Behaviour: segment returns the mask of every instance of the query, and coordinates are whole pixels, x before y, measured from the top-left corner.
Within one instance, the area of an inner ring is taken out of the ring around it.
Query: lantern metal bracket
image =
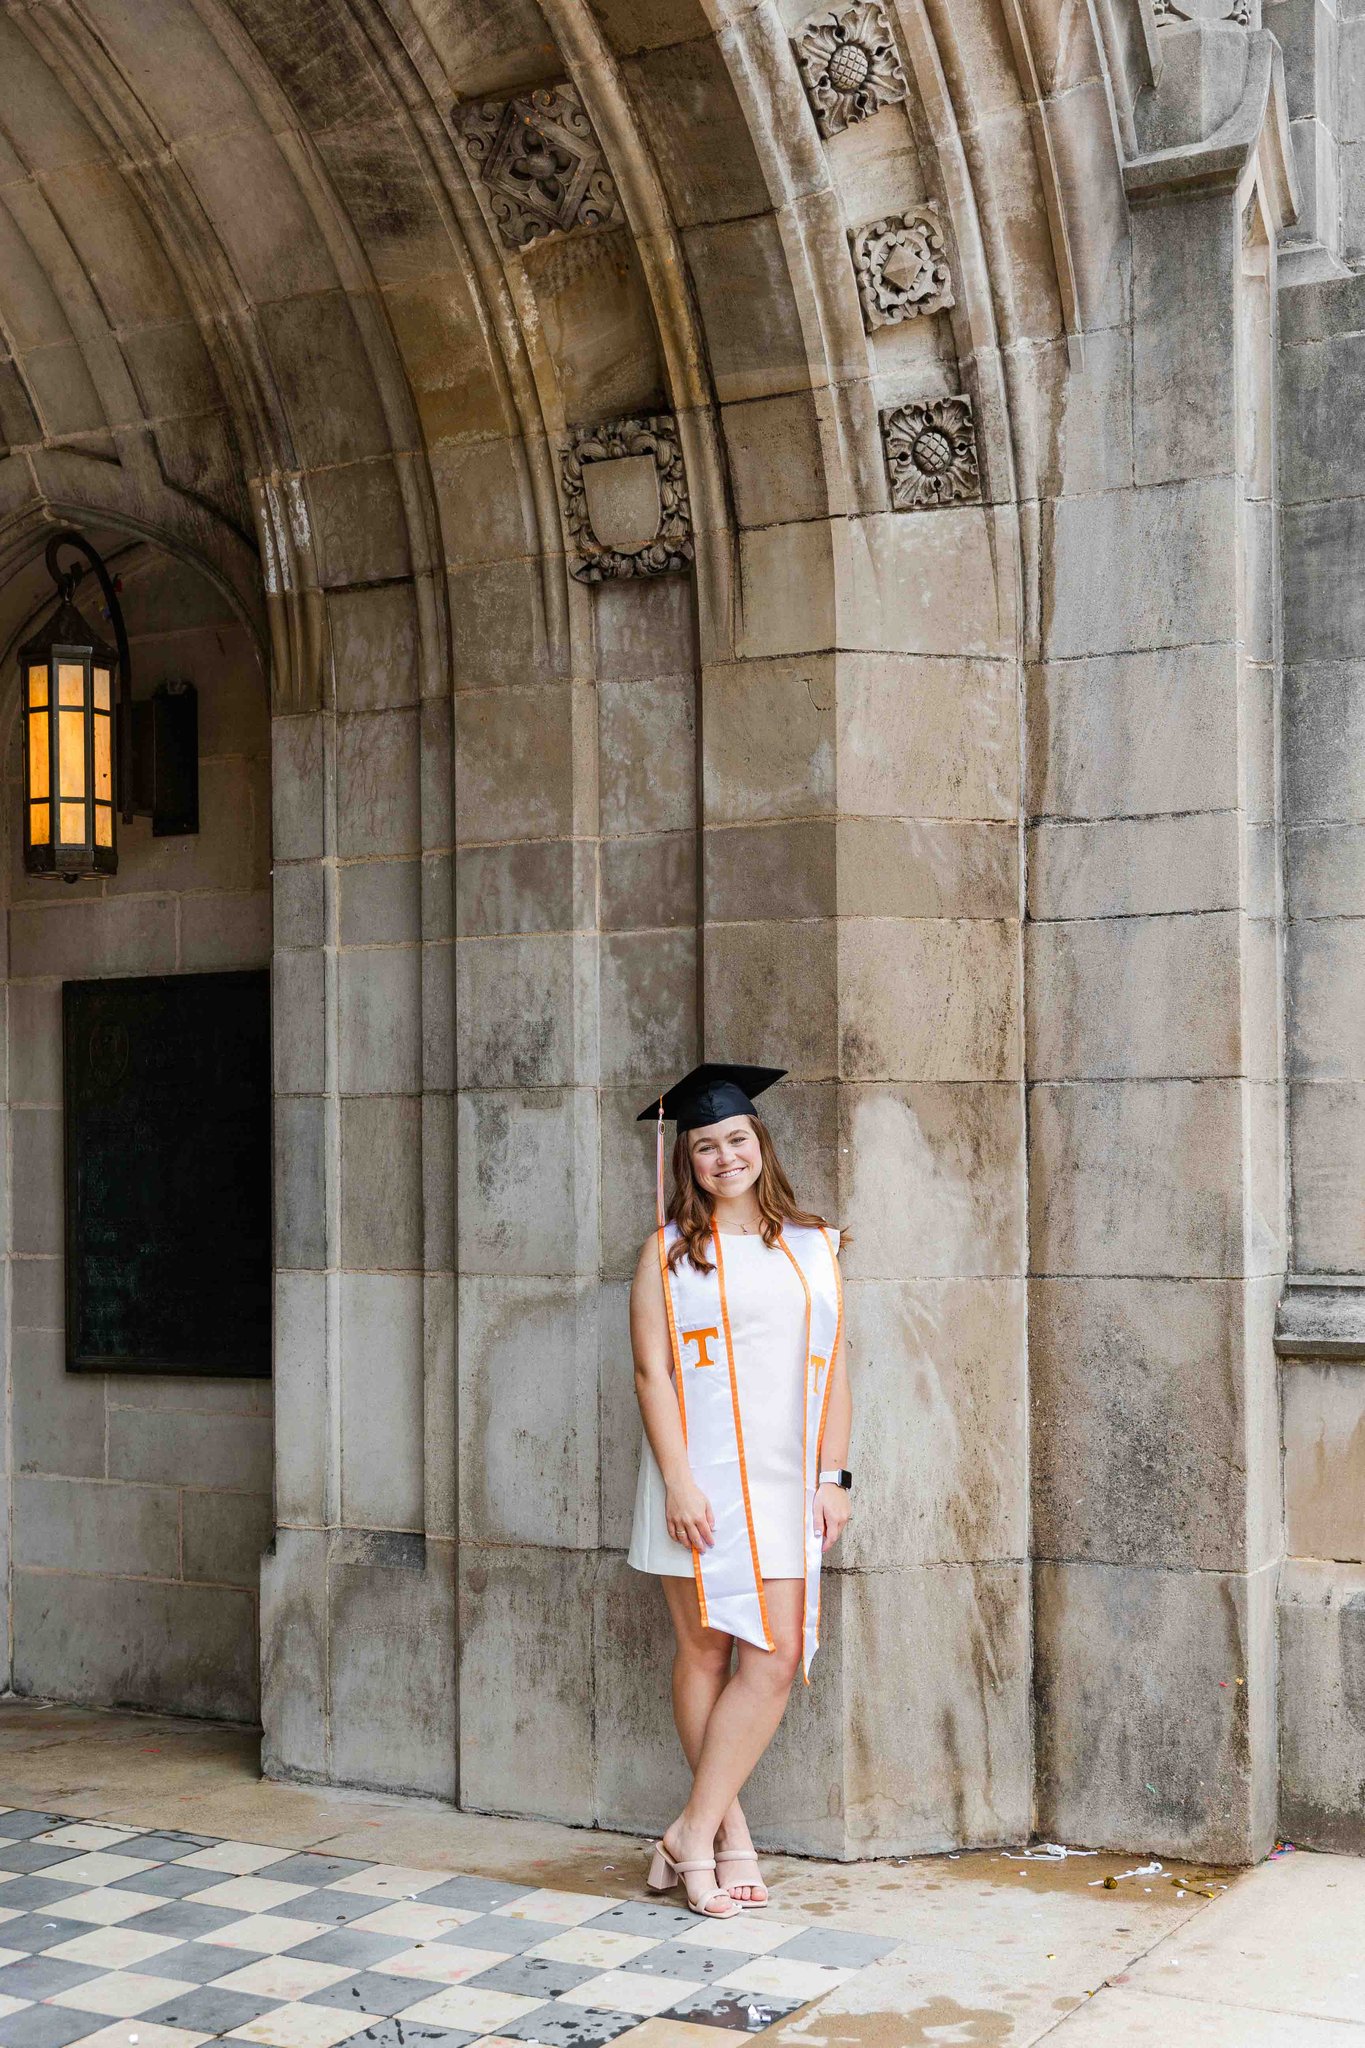
[[[78,530],[66,528],[49,539],[45,552],[46,566],[64,602],[71,603],[78,573],[59,567],[59,550],[65,546],[80,550],[97,578],[106,603],[118,654],[118,674],[116,771],[118,802],[122,822],[129,825],[134,817],[132,769],[133,755],[132,702],[129,644],[116,588],[100,555]]]

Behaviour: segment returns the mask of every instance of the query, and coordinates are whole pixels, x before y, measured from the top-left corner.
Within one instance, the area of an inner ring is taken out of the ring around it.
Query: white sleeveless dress
[[[762,1577],[803,1579],[803,1518],[808,1511],[803,1470],[803,1397],[806,1356],[806,1297],[799,1273],[781,1247],[768,1248],[760,1235],[724,1234],[725,1275],[749,1487]],[[646,1437],[642,1446],[628,1563],[636,1569],[662,1576],[693,1577],[692,1551],[669,1536],[665,1520],[665,1485]]]

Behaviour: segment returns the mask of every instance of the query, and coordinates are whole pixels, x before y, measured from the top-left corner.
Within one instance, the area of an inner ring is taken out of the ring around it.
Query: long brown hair
[[[675,1141],[672,1158],[673,1187],[666,1211],[668,1220],[676,1224],[680,1234],[667,1256],[673,1270],[685,1255],[699,1272],[708,1273],[714,1269],[702,1246],[711,1232],[714,1200],[696,1178],[686,1132],[680,1132]],[[748,1118],[758,1141],[761,1164],[755,1191],[761,1215],[760,1231],[766,1245],[772,1249],[785,1222],[812,1228],[828,1227],[823,1217],[798,1207],[793,1189],[781,1165],[770,1134],[761,1118],[755,1113]]]

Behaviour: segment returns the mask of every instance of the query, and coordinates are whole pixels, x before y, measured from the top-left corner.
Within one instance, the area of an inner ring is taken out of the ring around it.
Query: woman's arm
[[[673,1365],[656,1241],[652,1236],[642,1248],[631,1290],[630,1321],[636,1392],[646,1435],[666,1486],[665,1519],[670,1537],[695,1550],[710,1549],[714,1539],[713,1509],[691,1473],[673,1378]]]
[[[848,1466],[852,1421],[852,1400],[846,1364],[844,1339],[841,1332],[831,1365],[831,1377],[824,1429],[818,1452],[818,1469],[840,1469]],[[814,1530],[822,1539],[822,1551],[827,1552],[839,1538],[850,1516],[851,1506],[849,1493],[841,1486],[817,1486],[814,1507]]]

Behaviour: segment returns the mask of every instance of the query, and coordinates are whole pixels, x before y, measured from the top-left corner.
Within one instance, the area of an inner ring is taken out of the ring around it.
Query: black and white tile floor
[[[760,2034],[892,1949],[892,1942],[760,1911],[721,1923],[701,1919],[672,1904],[527,1888],[471,1876],[356,1861],[187,1834],[123,1829],[11,1808],[0,1812],[0,2048],[193,2048],[217,2038],[264,2048],[489,2048],[538,2042],[546,2048],[600,2048],[604,2043],[722,2042]]]

